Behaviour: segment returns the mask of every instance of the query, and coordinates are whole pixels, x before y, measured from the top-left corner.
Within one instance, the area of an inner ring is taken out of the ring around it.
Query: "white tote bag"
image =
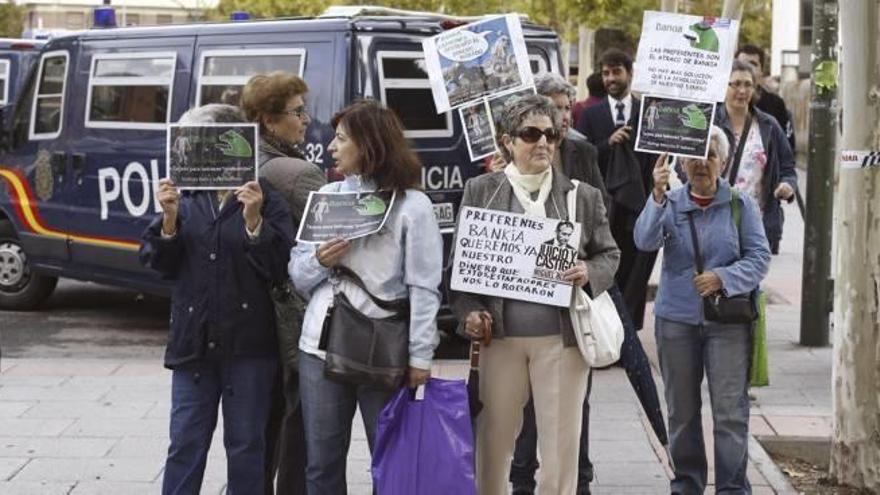
[[[581,287],[574,287],[572,293],[572,301],[570,307],[571,319],[577,343],[586,364],[591,367],[603,367],[611,365],[619,359],[621,347],[624,339],[624,332],[623,325],[613,301],[606,290],[593,300]],[[576,222],[576,200],[579,181],[571,180],[575,187],[567,194],[568,219],[572,222]]]

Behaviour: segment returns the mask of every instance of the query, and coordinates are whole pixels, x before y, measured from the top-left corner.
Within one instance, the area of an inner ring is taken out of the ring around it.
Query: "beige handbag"
[[[611,365],[619,359],[621,347],[624,339],[624,332],[623,325],[613,301],[608,292],[604,291],[595,298],[591,298],[583,288],[574,286],[572,292],[572,299],[570,307],[570,314],[576,340],[580,351],[587,365],[591,367],[603,367]],[[568,220],[576,223],[576,200],[579,181],[571,180],[575,187],[567,194]]]

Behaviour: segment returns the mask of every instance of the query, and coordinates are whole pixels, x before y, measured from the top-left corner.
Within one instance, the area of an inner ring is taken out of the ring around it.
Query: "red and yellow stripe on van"
[[[67,239],[76,242],[110,248],[129,250],[139,250],[139,243],[130,241],[97,236],[88,236],[54,229],[48,226],[41,218],[33,192],[27,179],[19,170],[0,166],[0,177],[9,185],[10,193],[10,200],[23,226],[36,234],[54,238]]]

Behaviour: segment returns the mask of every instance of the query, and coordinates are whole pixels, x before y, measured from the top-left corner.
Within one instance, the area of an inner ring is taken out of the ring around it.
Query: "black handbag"
[[[371,318],[354,307],[342,291],[336,289],[332,305],[325,318],[320,347],[326,351],[324,374],[329,379],[350,384],[367,385],[388,390],[395,390],[401,386],[405,377],[409,359],[409,300],[405,298],[389,301],[382,300],[371,294],[357,274],[346,267],[336,267],[335,276],[348,278],[366,293],[379,308],[396,313],[385,318]]]
[[[703,298],[704,319],[719,323],[752,323],[758,319],[758,310],[756,296],[756,291],[752,291],[747,294],[728,296],[718,293]],[[693,212],[689,211],[688,218],[694,250],[697,273],[703,273],[704,269],[703,259],[700,248],[693,217]],[[731,201],[736,200],[735,194]]]

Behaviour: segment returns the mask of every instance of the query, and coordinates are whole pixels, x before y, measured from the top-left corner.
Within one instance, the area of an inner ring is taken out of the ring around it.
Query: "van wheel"
[[[31,310],[35,309],[45,302],[55,289],[57,282],[57,278],[32,272],[27,263],[27,257],[22,248],[15,232],[14,228],[9,220],[0,220],[0,309],[9,310]]]

